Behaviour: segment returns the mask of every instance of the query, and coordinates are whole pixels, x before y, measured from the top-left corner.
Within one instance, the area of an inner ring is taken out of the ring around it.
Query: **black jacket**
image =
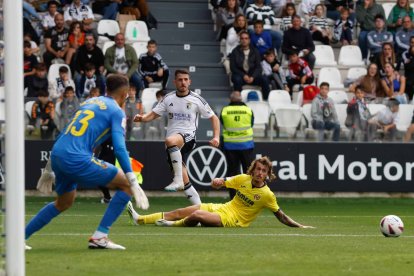
[[[243,75],[247,74],[255,79],[261,76],[262,72],[261,63],[261,57],[259,51],[254,47],[250,46],[250,50],[248,58],[248,62],[249,68],[248,72],[245,72],[243,68],[244,56],[243,50],[242,50],[240,44],[231,52],[230,57],[230,69],[232,74]]]
[[[308,49],[311,53],[315,50],[315,46],[310,32],[308,29],[302,27],[298,30],[291,28],[284,32],[283,42],[282,47],[282,53],[287,54],[293,51],[298,52],[304,49]]]

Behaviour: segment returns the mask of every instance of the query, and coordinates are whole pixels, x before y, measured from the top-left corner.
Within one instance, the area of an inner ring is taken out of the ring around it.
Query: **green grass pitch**
[[[125,212],[111,228],[110,239],[127,247],[127,251],[87,250],[87,240],[98,224],[106,207],[96,198],[78,198],[72,208],[54,220],[49,225],[33,236],[27,243],[34,248],[26,254],[26,267],[27,275],[369,275],[414,275],[414,199],[288,199],[278,198],[279,205],[290,216],[301,223],[315,226],[317,229],[300,229],[287,227],[278,222],[270,211],[265,210],[249,228],[167,228],[150,225],[144,226],[131,226]],[[379,222],[382,217],[389,214],[399,215],[405,223],[405,231],[400,238],[384,238],[379,230]],[[183,198],[150,198],[151,208],[146,213],[175,209],[187,205],[188,201]],[[29,220],[50,198],[27,197],[26,202],[26,219]],[[214,198],[204,198],[204,202],[222,202],[226,199]]]

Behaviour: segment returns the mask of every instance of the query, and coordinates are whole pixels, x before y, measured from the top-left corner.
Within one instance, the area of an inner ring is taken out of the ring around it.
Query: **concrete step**
[[[182,29],[178,29],[174,31],[168,30],[158,29],[156,30],[151,30],[150,35],[151,38],[159,42],[159,44],[169,43],[172,44],[186,44],[199,43],[201,42],[207,45],[214,43],[212,42],[218,43],[216,40],[216,33],[212,30],[196,30]]]
[[[161,3],[158,5],[151,6],[150,9],[151,13],[153,14],[155,18],[162,18],[162,20],[175,21],[180,22],[178,21],[190,22],[193,20],[197,21],[198,20],[211,20],[211,11],[205,5],[205,8],[189,7],[185,4],[170,2],[172,3]]]

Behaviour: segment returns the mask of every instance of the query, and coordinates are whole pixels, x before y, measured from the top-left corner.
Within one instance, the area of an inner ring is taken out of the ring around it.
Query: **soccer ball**
[[[380,225],[380,229],[382,233],[385,237],[399,237],[402,233],[404,229],[404,225],[402,220],[397,216],[393,215],[387,215],[381,219]]]

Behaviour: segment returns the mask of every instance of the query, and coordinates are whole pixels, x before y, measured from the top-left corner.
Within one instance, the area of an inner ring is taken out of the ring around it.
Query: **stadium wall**
[[[256,143],[255,152],[256,156],[266,155],[272,158],[277,179],[270,187],[275,191],[300,192],[414,192],[414,161],[412,156],[414,151],[414,144],[378,143],[373,144],[367,143],[358,144],[352,143],[290,143],[286,142],[270,143]],[[171,176],[167,162],[163,142],[126,142],[132,156],[144,164],[143,174],[145,190],[162,190],[171,180]],[[200,190],[210,191],[209,183],[211,178],[225,176],[227,166],[224,155],[221,151],[208,146],[206,142],[200,142],[190,155],[186,162],[192,182]],[[37,180],[50,155],[50,151],[53,145],[53,141],[26,141],[26,190],[35,189]]]

